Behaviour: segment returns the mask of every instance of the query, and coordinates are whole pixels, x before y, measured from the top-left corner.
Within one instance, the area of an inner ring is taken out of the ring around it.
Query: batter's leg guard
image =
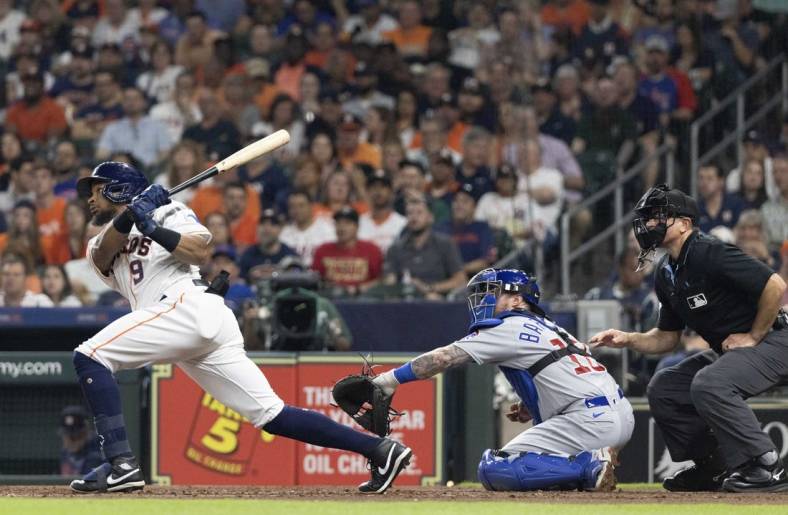
[[[566,457],[529,452],[511,456],[488,449],[483,455],[478,468],[478,478],[487,490],[500,491],[521,491],[558,489],[562,490],[575,489],[596,489],[598,478],[608,464],[590,452],[583,452],[574,456]]]
[[[105,457],[110,462],[119,457],[133,457],[128,440],[123,416],[119,389],[111,371],[99,363],[79,352],[75,352],[73,360],[76,372],[84,395],[93,413],[96,430],[99,435]]]

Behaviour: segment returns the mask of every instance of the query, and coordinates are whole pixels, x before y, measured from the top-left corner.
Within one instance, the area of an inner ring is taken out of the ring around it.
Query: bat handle
[[[207,170],[189,179],[174,187],[169,190],[169,195],[172,196],[190,187],[195,184],[203,181],[218,174],[219,172],[218,168],[215,165]]]

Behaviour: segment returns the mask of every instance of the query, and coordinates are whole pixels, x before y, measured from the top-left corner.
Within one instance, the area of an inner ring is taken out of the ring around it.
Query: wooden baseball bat
[[[183,190],[221,173],[249,162],[265,154],[273,151],[287,144],[291,140],[288,131],[281,129],[255,142],[250,144],[227,157],[210,168],[201,172],[195,176],[170,189],[169,191],[170,197]]]

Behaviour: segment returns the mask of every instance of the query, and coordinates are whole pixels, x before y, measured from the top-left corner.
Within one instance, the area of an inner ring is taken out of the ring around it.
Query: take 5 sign
[[[355,453],[319,447],[272,435],[255,428],[241,416],[204,391],[178,368],[171,365],[156,365],[152,374],[151,459],[153,480],[161,484],[353,485],[369,479],[366,458]],[[393,421],[391,437],[411,447],[414,454],[409,467],[398,477],[397,484],[416,485],[438,482],[442,476],[443,388],[442,375],[430,380],[414,382],[398,390],[393,405],[405,414]],[[332,403],[331,388],[340,377],[359,372],[361,364],[357,356],[274,354],[253,359],[260,367],[279,396],[288,404],[319,411],[336,421],[355,429],[362,429],[346,414]],[[405,361],[408,356],[375,356],[376,372],[383,372]]]

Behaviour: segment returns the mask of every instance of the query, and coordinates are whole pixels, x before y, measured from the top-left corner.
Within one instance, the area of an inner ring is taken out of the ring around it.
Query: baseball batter
[[[525,422],[532,418],[534,425],[506,444],[501,450],[486,450],[478,467],[478,478],[488,490],[527,490],[557,488],[564,489],[608,490],[615,486],[613,468],[616,451],[628,443],[635,425],[631,404],[606,369],[589,355],[586,347],[548,318],[538,305],[539,289],[536,281],[520,270],[485,269],[474,276],[468,284],[468,299],[472,322],[469,336],[420,356],[400,367],[375,378],[375,382],[390,394],[402,383],[430,377],[452,367],[472,362],[498,365],[521,399],[508,415],[510,419]]]
[[[101,279],[129,300],[133,311],[113,322],[78,347],[74,354],[74,363],[83,392],[93,412],[96,427],[107,462],[70,485],[74,491],[85,493],[142,489],[145,483],[142,472],[130,448],[123,418],[119,392],[113,373],[120,370],[137,368],[156,363],[174,363],[222,403],[246,417],[253,425],[268,432],[320,446],[356,451],[369,459],[373,478],[358,487],[362,493],[382,493],[409,462],[412,450],[393,440],[370,436],[336,423],[320,413],[286,405],[273,390],[259,368],[246,356],[238,324],[219,293],[200,280],[199,267],[209,256],[211,235],[186,205],[169,199],[168,191],[157,185],[150,186],[139,171],[123,163],[105,162],[95,168],[90,176],[79,180],[78,189],[80,196],[87,198],[94,223],[105,227],[88,245],[87,258]]]

